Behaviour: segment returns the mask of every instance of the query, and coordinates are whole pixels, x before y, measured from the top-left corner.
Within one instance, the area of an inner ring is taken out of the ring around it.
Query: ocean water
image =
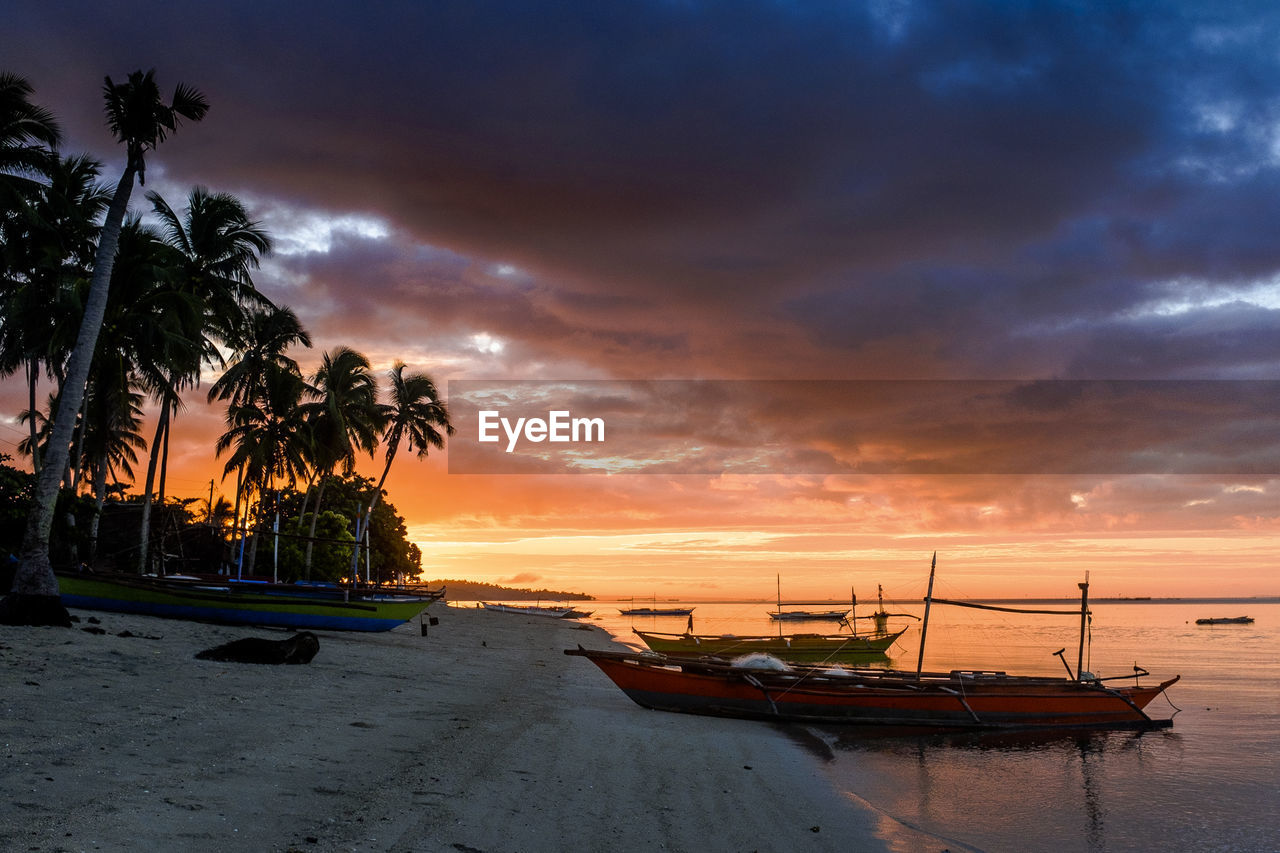
[[[1151,672],[1142,682],[1182,675],[1180,681],[1146,710],[1153,717],[1173,717],[1173,727],[1144,732],[1119,731],[1064,735],[870,735],[836,726],[790,726],[796,739],[815,755],[815,772],[879,815],[879,836],[895,851],[1269,851],[1280,851],[1280,603],[1269,601],[1182,601],[1174,602],[1094,602],[1085,669],[1101,676],[1130,674],[1136,664]],[[926,669],[988,669],[1020,674],[1066,674],[1054,652],[1063,647],[1072,669],[1077,663],[1079,616],[1026,616],[935,605],[931,613],[924,664]],[[698,633],[777,633],[778,627],[767,618],[768,604],[691,602]],[[627,603],[595,601],[591,620],[627,643],[639,644],[631,629],[683,632],[685,617],[625,617],[616,612]],[[920,642],[920,622],[915,622],[883,665],[914,670]],[[1198,626],[1197,617],[1252,615],[1253,625]],[[831,623],[795,623],[786,631],[827,631]],[[922,605],[889,606],[890,610],[923,614]],[[1036,605],[1069,611],[1072,603]]]

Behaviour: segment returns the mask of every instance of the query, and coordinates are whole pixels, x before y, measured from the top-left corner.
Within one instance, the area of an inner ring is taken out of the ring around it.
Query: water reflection
[[[790,735],[816,755],[825,752],[828,766],[841,786],[882,813],[882,829],[899,824],[906,832],[887,832],[887,839],[898,849],[918,849],[920,834],[956,848],[983,849],[1040,849],[1036,839],[1056,838],[1054,849],[1097,851],[1124,849],[1128,831],[1117,831],[1115,780],[1141,774],[1145,755],[1152,746],[1171,737],[1168,732],[1116,731],[1044,732],[1037,731],[924,733],[909,728],[804,726],[792,730]],[[1131,792],[1120,794],[1121,812],[1125,811]]]

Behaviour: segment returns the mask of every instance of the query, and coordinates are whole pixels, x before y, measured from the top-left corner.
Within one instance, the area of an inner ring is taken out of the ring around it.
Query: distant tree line
[[[468,601],[491,600],[512,601],[516,600],[569,601],[588,601],[596,599],[589,594],[543,589],[514,588],[482,582],[451,579],[438,579],[426,581],[429,587],[447,586],[447,599]]]

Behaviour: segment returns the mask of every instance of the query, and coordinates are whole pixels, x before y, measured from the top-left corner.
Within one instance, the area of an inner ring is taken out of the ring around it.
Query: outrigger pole
[[[916,677],[918,681],[921,677],[930,606],[932,601],[932,592],[936,567],[936,550],[933,555],[929,580],[928,587],[925,599],[925,609],[922,627]]]
[[[934,599],[932,593],[936,563],[935,551],[930,574],[928,588],[925,599],[925,607],[916,677],[921,677],[925,641],[927,630],[930,607],[933,602],[976,609],[1025,614],[1064,615],[1074,615],[1075,611],[1016,608],[945,599]],[[1085,581],[1077,584],[1081,591],[1080,618],[1080,633],[1077,668],[1072,678],[1077,681],[1084,681],[1083,665],[1088,625],[1090,614],[1088,606],[1089,573],[1087,570]],[[1063,663],[1070,676],[1071,670],[1063,658]],[[1060,650],[1054,655],[1061,657],[1064,650]]]
[[[1081,681],[1083,677],[1083,663],[1086,633],[1086,626],[1089,615],[1088,606],[1089,572],[1086,570],[1086,577],[1084,582],[1078,583],[1081,593],[1080,622],[1080,635],[1078,659],[1076,673],[1076,680]]]

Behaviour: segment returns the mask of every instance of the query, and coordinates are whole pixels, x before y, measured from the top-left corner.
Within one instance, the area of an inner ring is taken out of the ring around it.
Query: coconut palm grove
[[[381,492],[400,447],[421,456],[442,447],[453,428],[433,379],[399,364],[377,376],[365,355],[344,345],[322,354],[315,374],[304,375],[292,353],[311,346],[310,336],[289,306],[275,304],[254,287],[253,275],[273,241],[235,196],[197,185],[179,200],[146,190],[146,163],[174,133],[193,133],[210,108],[201,91],[180,82],[164,90],[154,71],[137,71],[102,86],[105,122],[127,157],[122,174],[112,177],[92,154],[63,152],[59,122],[22,75],[0,71],[0,377],[24,376],[28,389],[22,461],[0,455],[0,556],[8,561],[0,578],[0,621],[22,624],[65,624],[55,570],[79,567],[146,573],[229,573],[285,579],[403,581],[421,573],[421,553],[406,537],[404,521]],[[219,459],[224,483],[234,483],[234,500],[208,498],[176,500],[165,495],[169,440],[185,406],[196,394],[225,407],[225,430],[208,451]],[[381,453],[385,460],[378,482],[355,474],[356,459]],[[154,429],[144,433],[144,405],[155,412]],[[136,187],[146,204],[130,206]]]

